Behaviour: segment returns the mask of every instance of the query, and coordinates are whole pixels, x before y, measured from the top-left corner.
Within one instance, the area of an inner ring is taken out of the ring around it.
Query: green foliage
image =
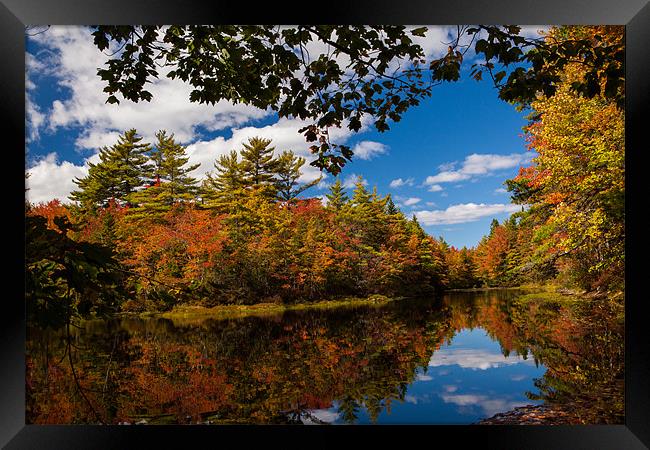
[[[337,176],[336,182],[330,187],[330,193],[326,194],[327,202],[327,207],[336,211],[339,211],[349,200],[345,191],[343,185]]]
[[[276,159],[275,175],[276,179],[275,184],[278,199],[282,201],[289,202],[293,200],[305,190],[317,185],[322,180],[322,176],[298,187],[298,181],[302,174],[300,170],[306,161],[303,157],[298,157],[291,151],[285,151]]]
[[[625,56],[623,34],[623,27],[610,26],[590,27],[561,27],[550,32],[551,38],[533,40],[519,35],[521,29],[517,26],[508,26],[502,27],[481,25],[467,29],[467,34],[480,37],[475,44],[476,54],[484,56],[484,61],[473,65],[473,77],[480,80],[484,72],[488,73],[499,91],[499,97],[505,101],[517,103],[523,106],[529,106],[541,92],[546,97],[554,96],[561,81],[566,68],[577,62],[585,69],[583,74],[571,83],[570,88],[575,94],[587,98],[602,97],[612,101],[621,109],[624,107],[624,96]],[[500,71],[496,64],[502,66]]]
[[[157,141],[148,156],[151,162],[150,166],[149,183],[142,188],[135,191],[128,196],[129,203],[135,207],[131,219],[159,217],[172,208],[174,204],[181,202],[194,202],[198,193],[197,181],[187,174],[199,167],[199,164],[187,166],[188,158],[185,154],[186,148],[175,141],[173,134],[167,135],[166,131],[162,130],[156,133]]]
[[[100,161],[96,164],[89,163],[88,176],[74,181],[80,189],[71,193],[70,199],[78,204],[85,211],[93,211],[99,208],[107,206],[111,200],[127,203],[130,195],[138,188],[143,185],[151,166],[147,154],[151,149],[149,144],[141,143],[142,137],[138,136],[136,130],[132,129],[127,131],[118,138],[118,142],[112,146],[100,149],[99,156]]]
[[[207,208],[215,208],[220,211],[228,212],[234,204],[238,202],[243,192],[245,185],[244,174],[241,165],[238,161],[238,152],[234,150],[228,154],[220,156],[214,163],[216,173],[208,173],[202,185],[202,194],[203,206]]]
[[[264,195],[271,197],[275,195],[275,186],[276,179],[275,175],[277,168],[278,161],[274,157],[275,148],[270,146],[272,140],[255,137],[249,139],[248,143],[243,143],[243,148],[240,152],[242,158],[241,165],[245,186],[259,190]],[[283,170],[288,169],[284,166]]]
[[[353,131],[360,131],[364,117],[372,117],[374,126],[380,133],[389,129],[389,121],[398,122],[407,110],[431,95],[432,88],[439,83],[456,81],[460,78],[463,55],[467,50],[462,42],[464,35],[473,38],[474,51],[485,60],[473,65],[473,77],[479,80],[486,71],[498,89],[500,98],[526,107],[540,93],[553,96],[565,67],[578,60],[586,67],[585,75],[572,83],[571,89],[587,99],[599,95],[612,100],[622,109],[624,100],[624,48],[622,39],[610,39],[612,29],[622,37],[622,27],[595,27],[571,34],[563,30],[582,29],[573,27],[563,28],[554,40],[530,39],[520,35],[520,27],[488,25],[458,28],[458,34],[446,54],[440,58],[427,61],[422,47],[413,41],[412,36],[426,36],[426,26],[408,31],[405,26],[385,25],[360,26],[340,25],[301,25],[296,27],[215,25],[211,26],[146,26],[96,26],[93,34],[96,47],[103,52],[113,46],[121,49],[97,73],[106,84],[107,103],[119,103],[118,95],[135,102],[152,99],[152,94],[145,89],[146,83],[160,75],[159,66],[172,66],[166,76],[180,79],[192,86],[190,102],[214,104],[221,100],[254,105],[262,109],[272,108],[281,117],[293,117],[312,122],[300,129],[317,158],[312,164],[335,175],[354,156],[350,147],[329,141],[329,128],[346,126]],[[309,55],[305,46],[316,41],[329,49],[328,53]],[[401,70],[393,70],[398,62]]]
[[[71,231],[71,225],[66,217],[58,217],[54,219],[57,230],[48,228],[46,218],[41,216],[26,215],[26,238],[28,243],[26,251],[26,272],[25,295],[28,324],[42,327],[60,328],[75,317],[95,316],[117,311],[124,294],[122,290],[122,274],[115,269],[116,263],[109,248],[96,244],[74,241],[66,235]]]

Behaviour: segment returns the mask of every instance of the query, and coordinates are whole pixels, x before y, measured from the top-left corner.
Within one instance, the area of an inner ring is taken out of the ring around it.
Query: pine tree
[[[493,236],[495,229],[499,227],[500,225],[498,220],[496,219],[492,219],[490,226],[490,230],[488,235],[489,237]]]
[[[355,185],[351,202],[357,207],[364,207],[364,205],[369,205],[371,197],[370,194],[365,187],[365,184],[362,177],[358,175]]]
[[[340,211],[343,206],[349,201],[342,184],[339,178],[337,177],[336,181],[330,188],[330,193],[325,195],[328,200],[327,207],[336,211]]]
[[[164,191],[168,193],[170,203],[174,203],[180,201],[190,201],[194,199],[197,192],[196,179],[192,178],[188,174],[200,166],[200,164],[191,165],[186,167],[189,157],[185,156],[186,147],[181,145],[175,141],[173,133],[169,137],[163,129],[156,134],[157,142],[155,148],[152,152],[151,157],[155,165],[156,174]]]
[[[75,178],[74,182],[80,189],[72,192],[69,198],[74,202],[78,202],[83,211],[89,211],[101,207],[107,207],[111,199],[122,203],[126,203],[130,194],[144,184],[145,176],[151,170],[147,154],[151,148],[148,143],[141,143],[142,137],[138,136],[136,129],[130,129],[118,138],[118,142],[112,146],[100,149],[99,156],[100,162],[96,164],[89,163],[88,175],[81,179]]]
[[[220,156],[214,163],[216,173],[208,173],[207,177],[204,181],[202,187],[202,192],[203,206],[207,208],[214,208],[224,212],[228,212],[233,204],[237,202],[241,198],[245,184],[245,180],[242,165],[238,160],[238,153],[233,149],[229,154]]]
[[[413,214],[411,219],[408,223],[410,232],[416,235],[421,239],[425,237],[427,235],[426,234],[424,230],[421,226],[415,214]]]
[[[277,165],[277,161],[274,157],[274,147],[269,147],[271,140],[257,137],[249,139],[248,143],[244,143],[241,152],[242,159],[241,166],[244,175],[245,185],[249,186],[261,191],[266,195],[270,197],[275,197],[275,173]]]
[[[302,174],[300,168],[305,164],[306,160],[302,157],[298,157],[291,151],[284,151],[276,161],[275,168],[276,179],[275,184],[277,192],[277,198],[282,201],[288,202],[294,199],[301,193],[317,184],[322,180],[322,176],[310,182],[298,187],[298,180]]]
[[[138,217],[159,216],[170,210],[174,204],[181,202],[190,202],[194,200],[198,192],[197,181],[187,174],[199,167],[199,163],[185,168],[189,158],[185,154],[186,148],[175,141],[173,134],[167,135],[166,131],[162,130],[156,133],[157,142],[154,149],[150,155],[152,163],[149,186],[132,193],[128,198],[131,203],[139,206],[138,211],[133,211]]]
[[[385,214],[390,215],[395,215],[400,213],[400,211],[396,206],[392,199],[391,195],[389,193],[386,198]]]

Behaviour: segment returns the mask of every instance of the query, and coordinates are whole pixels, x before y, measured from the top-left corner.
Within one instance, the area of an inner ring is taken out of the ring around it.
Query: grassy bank
[[[249,305],[225,305],[208,308],[199,306],[178,306],[170,311],[155,313],[144,313],[140,316],[152,316],[173,319],[188,319],[219,318],[230,319],[251,316],[267,316],[276,315],[288,311],[320,309],[320,310],[347,307],[374,305],[381,305],[398,300],[403,299],[403,297],[391,298],[380,295],[373,295],[366,298],[351,297],[347,298],[314,302],[310,303],[288,304],[264,303]]]

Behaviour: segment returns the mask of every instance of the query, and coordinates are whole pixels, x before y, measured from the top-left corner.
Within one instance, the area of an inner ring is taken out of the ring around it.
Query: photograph
[[[27,25],[24,32],[25,86],[25,425],[626,425],[626,61],[626,25],[378,25],[366,25]]]

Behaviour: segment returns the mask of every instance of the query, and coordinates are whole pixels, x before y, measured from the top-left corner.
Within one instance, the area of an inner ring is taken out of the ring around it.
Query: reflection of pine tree
[[[382,398],[375,395],[369,395],[364,401],[365,406],[370,418],[371,422],[376,423],[378,417],[381,412],[382,408]]]
[[[360,404],[356,399],[349,395],[346,395],[341,399],[338,407],[338,411],[342,418],[345,422],[350,424],[355,422],[358,418],[358,412],[360,408]]]

